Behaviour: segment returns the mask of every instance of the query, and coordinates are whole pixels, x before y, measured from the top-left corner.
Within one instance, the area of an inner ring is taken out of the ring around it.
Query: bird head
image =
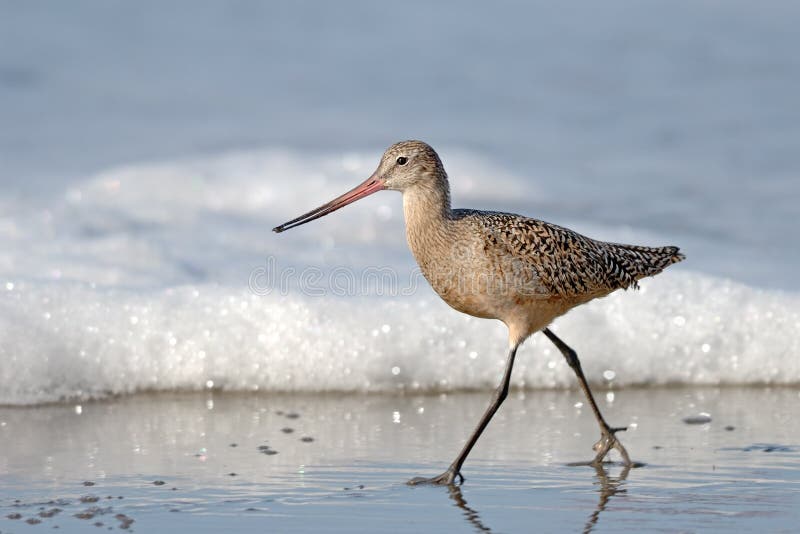
[[[439,156],[429,145],[421,141],[410,140],[395,143],[385,151],[375,172],[365,181],[353,189],[316,209],[274,228],[273,231],[279,233],[322,217],[360,199],[385,189],[404,192],[412,188],[421,187],[447,186],[445,173]]]

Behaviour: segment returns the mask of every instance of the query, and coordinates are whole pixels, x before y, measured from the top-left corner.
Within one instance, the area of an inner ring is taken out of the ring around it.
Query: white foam
[[[280,268],[316,266],[327,274],[341,265],[352,270],[391,266],[399,280],[410,278],[413,261],[405,246],[399,195],[384,192],[314,224],[277,236],[269,228],[332,198],[370,174],[378,154],[327,155],[269,151],[113,169],[63,193],[63,199],[47,206],[13,204],[0,198],[4,213],[0,220],[0,404],[28,404],[151,390],[195,390],[209,387],[240,391],[440,391],[494,387],[501,373],[507,344],[502,324],[470,318],[451,310],[424,286],[406,296],[333,295],[328,277],[316,282],[319,297],[298,291],[296,281],[283,293],[276,288],[258,295],[249,288],[252,273],[272,257]],[[589,379],[617,387],[660,384],[799,384],[800,295],[761,290],[677,266],[642,284],[642,292],[621,292],[574,311],[557,321],[553,329],[579,352]],[[465,152],[452,151],[451,175],[466,177],[453,183],[456,205],[492,207],[522,202],[518,195],[538,195],[537,186]],[[513,379],[516,386],[548,388],[574,386],[573,374],[549,342],[539,334],[528,341],[520,355]],[[672,239],[619,227],[605,227],[583,220],[576,225],[596,237],[654,244],[671,244]],[[704,269],[690,254],[689,265]]]
[[[506,343],[503,325],[459,314],[429,295],[403,298],[377,297],[352,298],[257,295],[215,286],[190,286],[136,293],[74,285],[33,285],[18,283],[0,292],[0,404],[24,404],[152,390],[200,390],[210,387],[236,391],[440,391],[494,387],[502,371]],[[663,384],[799,384],[800,298],[766,292],[692,273],[681,273],[642,283],[642,292],[617,293],[557,320],[554,330],[578,351],[590,380],[615,386]],[[542,335],[536,335],[523,348],[512,380],[516,386],[535,388],[574,386],[574,377],[561,356]]]

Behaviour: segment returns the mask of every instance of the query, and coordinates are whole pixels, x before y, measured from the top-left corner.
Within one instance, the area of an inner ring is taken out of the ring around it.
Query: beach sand
[[[438,474],[448,465],[488,402],[489,392],[436,395],[298,395],[202,393],[133,395],[86,403],[0,408],[0,533],[58,529],[60,533],[124,529],[141,532],[394,532],[407,531],[434,532],[727,531],[795,532],[800,519],[800,426],[796,416],[800,398],[799,388],[661,389],[598,391],[602,407],[611,423],[632,425],[622,438],[633,458],[646,466],[627,470],[614,463],[602,469],[567,464],[590,458],[598,431],[579,391],[513,391],[464,466],[465,484],[457,489],[406,486],[405,481],[413,476]],[[710,413],[709,423],[688,425],[683,418]]]

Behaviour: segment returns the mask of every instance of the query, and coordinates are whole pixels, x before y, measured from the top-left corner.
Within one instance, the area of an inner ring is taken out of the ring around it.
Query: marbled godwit
[[[457,310],[476,317],[498,319],[507,325],[509,333],[509,352],[503,377],[479,423],[456,458],[444,473],[434,478],[414,478],[409,483],[453,484],[457,477],[463,482],[461,468],[471,450],[507,395],[516,352],[521,342],[540,330],[555,344],[575,373],[600,427],[601,438],[594,446],[596,454],[590,464],[600,465],[612,448],[619,452],[625,465],[632,465],[629,455],[615,434],[626,427],[611,427],[604,419],[593,397],[576,353],[547,327],[552,321],[572,308],[621,288],[637,287],[638,279],[660,273],[666,266],[684,259],[676,247],[642,247],[597,241],[556,225],[513,214],[451,208],[448,178],[438,154],[428,145],[420,141],[403,141],[388,147],[373,175],[360,185],[329,203],[275,228],[277,233],[314,220],[382,189],[402,191],[408,244],[427,280],[446,303]]]

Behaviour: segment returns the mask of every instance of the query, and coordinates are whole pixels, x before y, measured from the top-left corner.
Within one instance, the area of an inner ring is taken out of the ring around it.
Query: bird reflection
[[[605,511],[612,496],[622,493],[626,493],[627,489],[623,486],[633,466],[623,465],[619,475],[611,476],[607,468],[611,463],[601,465],[594,465],[596,480],[595,484],[598,486],[599,500],[597,505],[584,526],[583,533],[588,534],[594,530],[598,523],[601,513]],[[475,532],[491,533],[492,529],[483,522],[478,511],[470,506],[464,498],[460,486],[451,484],[448,488],[450,497],[457,507],[461,509],[465,518],[472,526]]]
[[[619,493],[625,493],[624,484],[632,467],[631,465],[624,465],[618,476],[610,476],[604,465],[594,465],[596,472],[597,482],[599,489],[600,498],[596,508],[590,516],[584,528],[583,533],[587,534],[591,533],[597,524],[601,513],[605,510],[611,497]]]
[[[483,523],[477,511],[469,506],[463,496],[460,486],[456,485],[451,485],[448,487],[450,498],[454,501],[455,505],[463,511],[463,515],[474,528],[476,532],[482,532],[491,533],[493,530]]]

